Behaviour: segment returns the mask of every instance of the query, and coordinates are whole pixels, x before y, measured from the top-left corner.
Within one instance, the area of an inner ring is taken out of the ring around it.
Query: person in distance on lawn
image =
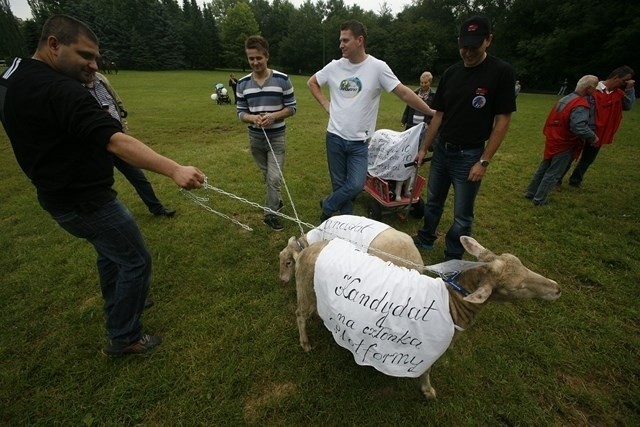
[[[598,143],[598,138],[594,132],[589,126],[590,118],[590,106],[587,98],[595,91],[598,80],[596,76],[586,75],[579,80],[574,91],[560,99],[554,106],[548,116],[544,126],[545,143],[543,159],[533,177],[525,193],[525,197],[532,200],[534,205],[546,204],[549,193],[569,164],[572,158],[578,158],[585,144],[594,145]]]
[[[134,188],[151,213],[156,216],[162,216],[170,218],[174,216],[176,211],[171,209],[167,209],[159,200],[156,195],[151,184],[146,177],[141,169],[130,165],[123,160],[116,156],[113,156],[114,166],[121,172]],[[126,121],[127,113],[120,98],[105,76],[96,72],[91,81],[85,84],[85,86],[102,107],[111,114],[111,116],[120,122],[125,132],[128,130]]]
[[[179,186],[186,189],[200,188],[205,179],[203,173],[191,166],[183,166],[157,153],[140,141],[124,133],[121,124],[101,107],[82,84],[90,82],[98,68],[99,44],[97,37],[85,23],[66,15],[53,15],[45,23],[33,58],[16,58],[0,77],[0,119],[8,136],[19,165],[36,188],[39,203],[62,228],[74,236],[89,241],[97,251],[97,263],[104,304],[108,342],[102,350],[107,355],[141,354],[160,344],[161,337],[144,333],[141,316],[150,284],[151,258],[139,229],[132,215],[117,198],[112,186],[114,181],[112,156],[116,155],[130,164],[168,176]]]
[[[407,105],[402,115],[401,122],[405,130],[407,130],[420,123],[424,122],[427,126],[431,121],[432,117],[417,111],[408,105]],[[424,71],[420,77],[420,87],[414,92],[428,105],[431,107],[435,93],[431,88],[431,84],[433,80],[433,75],[428,71]]]
[[[621,66],[612,71],[606,80],[598,83],[597,89],[592,95],[595,106],[595,127],[599,140],[596,144],[585,145],[581,156],[569,179],[569,185],[573,187],[580,187],[588,168],[595,160],[602,145],[612,144],[616,133],[621,123],[623,116],[622,112],[631,110],[635,102],[634,71],[628,66]],[[570,168],[570,163],[565,171],[565,175]],[[557,183],[561,184],[562,176]]]

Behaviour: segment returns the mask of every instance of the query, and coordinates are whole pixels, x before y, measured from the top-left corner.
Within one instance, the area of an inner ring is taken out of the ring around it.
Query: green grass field
[[[434,366],[431,378],[439,398],[427,403],[419,391],[418,380],[387,377],[370,368],[357,366],[350,353],[338,346],[319,320],[310,323],[309,336],[316,348],[306,355],[299,347],[295,315],[295,287],[278,282],[278,254],[290,236],[300,233],[296,223],[287,222],[283,233],[274,233],[261,223],[262,211],[244,202],[210,191],[210,207],[253,227],[252,233],[190,202],[168,178],[147,173],[163,203],[179,211],[173,220],[153,218],[123,176],[116,174],[116,190],[136,217],[154,260],[152,291],[157,305],[143,315],[147,330],[163,335],[165,342],[147,357],[107,358],[98,352],[105,341],[102,308],[93,247],[63,232],[38,205],[34,189],[18,167],[4,131],[0,133],[0,326],[0,425],[106,425],[279,425],[288,426],[379,425],[490,426],[494,425],[623,426],[640,425],[640,304],[636,295],[640,282],[640,190],[638,173],[640,108],[626,113],[615,144],[604,148],[588,173],[582,189],[565,188],[553,193],[549,206],[534,207],[522,194],[541,158],[543,145],[542,124],[557,97],[522,93],[507,138],[488,169],[477,203],[474,238],[496,252],[513,252],[530,268],[560,283],[564,295],[554,303],[536,301],[491,305]],[[126,103],[131,134],[178,162],[197,166],[208,175],[208,183],[259,205],[264,201],[264,184],[249,152],[245,125],[236,120],[234,105],[216,105],[209,99],[215,82],[227,83],[229,72],[123,72],[109,77]],[[317,225],[319,218],[318,202],[330,189],[323,137],[328,116],[308,93],[305,76],[293,76],[299,113],[288,121],[288,142],[285,175],[300,220]],[[403,105],[394,95],[383,95],[377,128],[399,129]],[[390,214],[384,221],[412,235],[421,224],[413,218],[405,222]],[[426,265],[443,261],[441,240],[432,252],[423,252]],[[370,196],[365,193],[357,199],[356,214],[365,214]],[[452,208],[448,205],[440,228],[444,233],[450,224]],[[293,215],[291,202],[286,200],[285,214]]]

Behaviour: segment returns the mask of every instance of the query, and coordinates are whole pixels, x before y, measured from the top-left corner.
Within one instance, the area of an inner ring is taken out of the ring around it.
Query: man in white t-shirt
[[[368,143],[375,130],[380,98],[382,91],[392,92],[411,107],[433,117],[434,111],[409,88],[401,83],[386,63],[365,53],[367,28],[359,21],[352,20],[341,24],[340,39],[341,59],[333,60],[310,78],[307,84],[312,94],[330,115],[326,137],[327,157],[333,192],[321,201],[322,212],[321,221],[328,219],[336,210],[343,214],[353,214],[353,200],[363,189],[367,173]],[[324,85],[329,86],[331,103],[325,96],[321,90]]]

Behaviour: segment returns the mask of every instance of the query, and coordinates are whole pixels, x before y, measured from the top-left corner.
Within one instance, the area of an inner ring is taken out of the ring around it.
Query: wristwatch
[[[479,162],[481,166],[485,168],[489,165],[489,161],[488,160],[480,159],[480,161]]]

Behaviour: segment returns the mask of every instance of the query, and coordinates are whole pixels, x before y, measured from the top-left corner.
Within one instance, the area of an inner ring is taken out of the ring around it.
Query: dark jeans
[[[141,169],[133,166],[116,156],[113,156],[113,162],[115,167],[121,172],[134,188],[151,213],[154,214],[160,213],[164,208],[162,204],[157,197],[153,189],[151,184],[146,177]]]
[[[142,335],[141,313],[149,290],[152,260],[133,216],[121,202],[116,199],[94,210],[87,212],[71,209],[48,208],[49,212],[55,221],[65,230],[74,236],[88,240],[94,247],[97,253],[97,264],[104,303],[107,334],[112,341],[126,343],[137,341]]]
[[[569,184],[575,186],[579,186],[582,182],[589,166],[593,163],[597,156],[601,146],[595,147],[587,143],[583,149],[581,156],[572,174],[569,179]]]
[[[428,244],[433,244],[437,237],[436,233],[443,211],[450,187],[453,186],[454,192],[454,220],[446,235],[445,258],[450,259],[461,259],[464,253],[464,249],[460,241],[461,235],[471,235],[475,200],[482,181],[472,182],[467,179],[471,169],[479,160],[484,150],[483,145],[476,148],[452,151],[445,149],[445,144],[439,141],[435,145],[429,173],[426,204],[424,214],[424,227],[417,231],[420,240]]]

